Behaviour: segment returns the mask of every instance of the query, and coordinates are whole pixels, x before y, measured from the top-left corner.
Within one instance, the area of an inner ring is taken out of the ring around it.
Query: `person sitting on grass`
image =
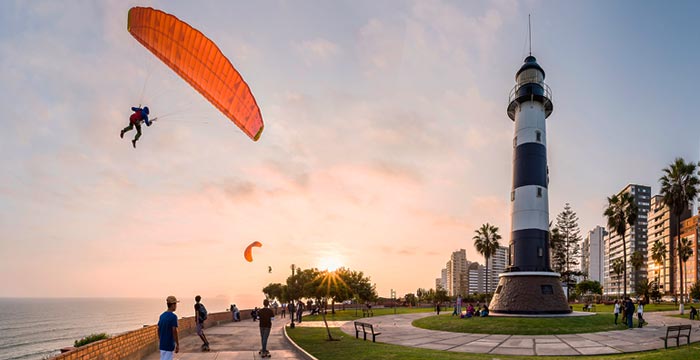
[[[485,317],[489,315],[489,310],[486,304],[484,304],[480,315],[481,317]]]

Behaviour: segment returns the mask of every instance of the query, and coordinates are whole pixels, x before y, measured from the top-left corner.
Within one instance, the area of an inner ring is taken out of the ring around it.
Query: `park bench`
[[[674,326],[668,326],[665,337],[660,337],[660,339],[664,340],[665,348],[667,348],[667,343],[668,339],[676,338],[677,348],[679,345],[679,337],[686,337],[689,346],[690,340],[690,336],[692,325],[676,325]]]
[[[371,308],[370,309],[364,308],[363,309],[363,317],[369,317],[373,316],[373,312]]]
[[[356,338],[359,338],[359,332],[362,331],[363,333],[363,339],[367,341],[367,338],[368,330],[370,334],[371,332],[372,337],[372,341],[375,342],[375,340],[376,336],[382,334],[378,332],[375,332],[374,328],[372,324],[363,322],[355,321],[354,323],[356,335]]]

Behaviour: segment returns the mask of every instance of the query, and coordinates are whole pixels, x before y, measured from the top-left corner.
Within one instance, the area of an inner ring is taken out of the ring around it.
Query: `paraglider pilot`
[[[135,149],[136,140],[137,142],[141,135],[141,121],[145,122],[148,127],[152,124],[148,117],[149,113],[149,109],[146,105],[142,108],[136,107],[132,107],[131,110],[135,112],[129,117],[130,125],[121,130],[120,137],[123,138],[124,134],[129,131],[136,127],[137,133],[132,141],[132,145]]]

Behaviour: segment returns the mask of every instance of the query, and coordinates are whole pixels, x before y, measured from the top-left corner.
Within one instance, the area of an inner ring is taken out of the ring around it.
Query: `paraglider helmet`
[[[143,110],[147,116],[148,114],[149,116],[149,109],[146,105],[143,109]]]

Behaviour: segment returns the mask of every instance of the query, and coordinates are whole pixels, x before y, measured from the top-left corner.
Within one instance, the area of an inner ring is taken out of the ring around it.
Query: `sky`
[[[695,116],[700,52],[700,4],[692,2],[610,1],[437,1],[4,1],[0,2],[0,148],[0,297],[163,297],[169,295],[215,297],[250,306],[260,302],[265,284],[285,281],[292,263],[303,268],[341,265],[366,273],[383,297],[395,289],[398,295],[433,287],[452,251],[465,248],[468,260],[484,262],[473,246],[474,231],[484,222],[499,226],[503,246],[509,242],[513,123],[505,112],[515,73],[528,53],[527,18],[532,13],[532,49],[553,92],[554,113],[547,119],[550,220],[569,202],[579,217],[582,234],[603,222],[605,199],[630,183],[648,185],[658,193],[661,170],[677,157],[696,162],[700,156],[700,125]],[[266,128],[258,142],[253,142],[125,31],[130,6],[152,6],[179,17],[211,38],[245,78],[261,109]],[[131,106],[149,105],[152,115],[163,117],[144,132],[136,150],[117,133],[127,124]],[[252,264],[243,259],[244,247],[259,240]]]

